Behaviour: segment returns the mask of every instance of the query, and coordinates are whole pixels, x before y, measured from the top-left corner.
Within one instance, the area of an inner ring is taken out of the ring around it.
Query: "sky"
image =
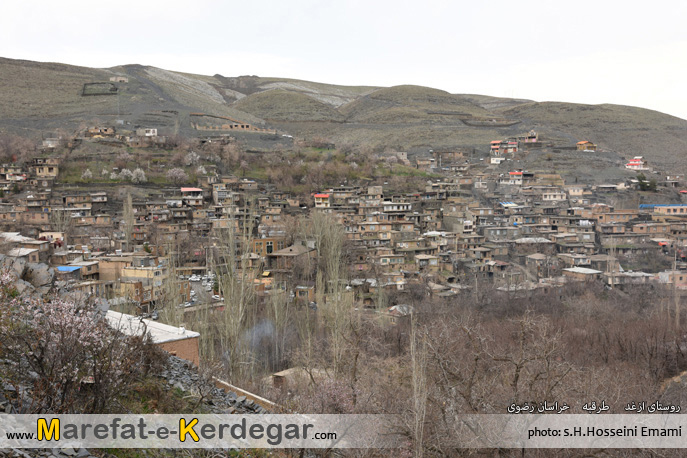
[[[241,1],[196,0],[190,1],[160,0],[101,2],[74,0],[5,0],[0,3],[0,57],[62,63],[101,68],[134,63],[190,73],[228,76],[251,75],[295,78],[334,84],[384,86],[415,84],[460,93],[593,104],[610,103],[644,107],[687,119],[687,26],[687,3],[683,0],[658,0],[649,3],[577,0],[573,2],[492,0],[485,2],[457,0],[394,1],[380,0],[283,0]]]

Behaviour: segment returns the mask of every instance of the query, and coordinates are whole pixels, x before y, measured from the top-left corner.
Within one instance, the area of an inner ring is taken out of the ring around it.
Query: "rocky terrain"
[[[19,258],[14,258],[0,254],[0,270],[3,271],[7,270],[14,278],[14,284],[19,294],[35,295],[44,295],[52,288],[55,275],[54,269],[42,263],[29,263]]]
[[[195,411],[206,413],[227,414],[259,414],[267,412],[264,408],[246,397],[216,387],[210,374],[202,374],[189,362],[170,355],[159,372],[152,374],[153,378],[162,381],[162,385],[171,397],[174,391],[180,396],[199,400]],[[13,283],[19,294],[39,297],[53,291],[61,295],[70,295],[66,285],[56,282],[54,269],[42,263],[28,263],[20,259],[0,255],[0,270],[8,272],[13,278]],[[28,413],[33,403],[30,386],[19,385],[0,379],[0,423],[3,415]],[[27,458],[84,458],[92,456],[89,450],[68,448],[64,449],[52,448],[35,450],[0,449],[0,456]],[[100,304],[100,308],[107,309],[107,302]],[[9,363],[0,359],[0,365]],[[103,453],[97,453],[101,458]]]
[[[205,413],[224,414],[257,414],[268,413],[265,409],[246,397],[217,388],[213,388],[206,391],[202,385],[206,383],[196,369],[188,362],[174,356],[170,356],[163,371],[157,375],[166,382],[167,390],[179,389],[186,395],[201,397],[203,405],[202,409]],[[0,449],[0,457],[31,458],[95,458],[88,449],[58,448],[49,448],[47,449]],[[17,397],[17,388],[10,384],[3,382],[0,394],[0,422],[3,414],[25,413],[21,405],[30,405],[30,400],[25,393]],[[100,450],[96,456],[103,456]]]
[[[256,413],[260,414],[268,412],[264,408],[244,396],[240,396],[235,393],[217,388],[211,388],[209,395],[203,400],[210,413],[225,414],[249,414]],[[166,381],[169,386],[193,394],[198,392],[198,386],[202,381],[202,377],[192,365],[186,361],[171,355],[165,369],[158,375]]]
[[[79,449],[69,448],[53,448],[49,449],[0,449],[0,457],[27,458],[99,458],[91,454],[88,449],[83,448]]]

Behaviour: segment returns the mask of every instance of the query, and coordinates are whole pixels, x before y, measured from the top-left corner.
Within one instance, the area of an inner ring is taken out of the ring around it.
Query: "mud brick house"
[[[32,175],[38,178],[54,178],[58,176],[59,172],[59,158],[48,157],[50,158],[34,158],[33,162],[30,168]]]
[[[563,268],[563,275],[573,280],[580,281],[591,281],[600,278],[602,272],[597,270],[588,268],[581,267]]]
[[[597,145],[589,141],[584,140],[586,141],[583,141],[577,142],[576,147],[578,151],[596,151],[597,147]]]
[[[26,261],[26,262],[37,263],[39,262],[39,249],[21,248],[14,248],[8,252],[8,256],[13,258],[22,259]]]
[[[315,254],[315,250],[302,245],[293,245],[280,250],[279,250],[267,255],[269,270],[282,270],[291,271],[297,263],[301,262],[307,258],[314,258]]]
[[[328,193],[319,193],[314,195],[315,203],[315,207],[318,208],[330,208],[330,194]]]

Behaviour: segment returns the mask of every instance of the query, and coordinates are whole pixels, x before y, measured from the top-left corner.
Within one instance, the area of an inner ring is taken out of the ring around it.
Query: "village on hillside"
[[[544,2],[364,2],[120,2],[104,5],[81,2],[4,2],[0,19],[6,42],[0,57],[0,416],[0,458],[428,458],[482,456],[687,456],[680,413],[687,407],[687,106],[683,100],[686,1],[641,8]],[[505,34],[493,28],[497,18],[508,23]]]
[[[540,145],[536,131],[518,137],[492,141],[488,147],[488,160],[472,158],[462,150],[432,151],[411,161],[406,153],[393,153],[399,162],[439,177],[412,193],[392,194],[382,185],[338,184],[304,198],[290,195],[260,180],[208,173],[198,177],[197,184],[168,188],[154,200],[127,199],[110,187],[97,191],[60,186],[61,159],[51,154],[59,140],[43,141],[44,154],[22,165],[2,164],[0,182],[4,195],[0,209],[3,254],[30,263],[45,263],[54,269],[56,284],[64,291],[109,300],[111,308],[158,319],[164,308],[178,308],[188,314],[203,308],[224,309],[224,294],[216,276],[225,273],[249,280],[263,302],[275,291],[286,292],[293,301],[308,305],[327,298],[317,292],[315,264],[319,242],[313,233],[294,231],[294,223],[315,213],[324,214],[341,227],[345,233],[346,291],[353,296],[353,304],[372,313],[400,317],[412,311],[406,296],[412,289],[425,288],[428,295],[449,298],[487,282],[502,291],[520,294],[542,288],[553,288],[569,282],[601,282],[609,288],[625,288],[637,284],[668,284],[687,291],[687,204],[663,202],[659,193],[651,204],[615,208],[617,196],[665,188],[680,196],[683,177],[654,173],[641,156],[630,160],[624,168],[637,172],[638,179],[586,186],[566,182],[559,173],[513,169],[505,173],[495,168]],[[135,147],[155,147],[167,141],[153,128],[145,128],[122,140]],[[93,127],[72,142],[86,142],[114,138],[114,128]],[[602,154],[592,142],[584,139],[569,149],[580,152]],[[232,234],[236,251],[226,250],[227,232]]]
[[[19,350],[30,341],[43,346],[43,324],[61,314],[91,323],[77,328],[109,329],[107,344],[119,349],[118,364],[132,369],[101,406],[87,404],[109,378],[96,379],[88,367],[72,389],[77,408],[104,411],[125,405],[157,412],[183,409],[232,413],[305,412],[331,413],[412,411],[420,362],[424,367],[435,437],[446,437],[456,426],[443,412],[503,413],[524,400],[564,400],[573,412],[586,412],[588,393],[598,393],[599,399],[614,399],[611,413],[622,413],[627,399],[655,397],[679,410],[686,376],[681,311],[687,289],[687,180],[630,151],[612,151],[590,139],[567,139],[535,130],[459,148],[374,149],[366,145],[338,144],[324,137],[298,138],[284,131],[268,132],[237,124],[245,137],[220,129],[193,139],[171,134],[163,127],[90,125],[67,135],[63,129],[44,135],[41,141],[0,133],[0,292],[6,301],[5,340]],[[22,396],[42,395],[19,364]],[[30,329],[20,323],[42,309],[49,312]],[[28,412],[31,407],[18,396],[7,408]],[[66,358],[77,343],[55,346]]]

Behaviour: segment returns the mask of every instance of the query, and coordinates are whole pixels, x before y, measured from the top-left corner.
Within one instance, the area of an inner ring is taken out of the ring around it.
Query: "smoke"
[[[241,340],[243,344],[250,346],[251,350],[255,350],[264,345],[265,340],[271,342],[274,337],[275,331],[275,327],[272,321],[267,319],[264,319],[250,329],[245,332]]]

